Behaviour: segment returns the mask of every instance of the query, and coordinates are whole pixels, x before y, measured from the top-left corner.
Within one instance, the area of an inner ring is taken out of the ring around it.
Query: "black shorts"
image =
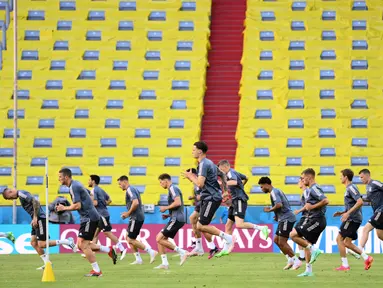
[[[195,207],[194,211],[197,211],[195,212],[200,213],[201,203],[201,201],[197,201],[199,202],[195,202]]]
[[[171,219],[161,231],[164,236],[168,238],[174,238],[178,232],[185,224],[185,222],[180,222],[176,220]]]
[[[344,238],[351,238],[352,240],[356,240],[358,237],[357,231],[361,224],[353,221],[347,221],[342,223],[339,230],[339,234]]]
[[[31,232],[31,236],[36,236],[37,240],[40,241],[46,241],[47,236],[46,233],[46,218],[38,218],[38,226],[36,227],[32,227]]]
[[[296,221],[295,227],[297,227],[305,225],[308,220],[308,218],[304,216],[303,215],[297,223]]]
[[[319,218],[309,218],[307,222],[303,225],[299,226],[296,226],[295,228],[297,232],[300,237],[304,237],[306,240],[312,244],[316,243],[320,235],[324,230],[325,229],[327,224],[326,219],[325,217],[321,217]]]
[[[383,212],[375,212],[373,216],[370,218],[368,222],[376,229],[383,230]]]
[[[235,217],[240,217],[238,218],[244,219],[247,208],[247,201],[244,201],[240,199],[235,199],[233,200],[228,212],[228,219],[229,219],[234,222],[235,222]]]
[[[213,218],[217,210],[221,205],[221,200],[217,201],[209,200],[203,200],[201,203],[200,214],[199,219],[199,223],[203,225],[209,225]]]
[[[286,237],[284,238],[289,238],[290,233],[292,230],[294,226],[295,222],[292,222],[285,220],[278,222],[278,225],[276,233],[277,236]]]
[[[78,237],[89,241],[93,240],[97,227],[98,229],[99,221],[92,221],[88,220],[90,221],[80,223],[80,227],[78,235]]]
[[[101,216],[100,217],[98,228],[103,232],[110,232],[112,229],[112,227],[110,223],[110,218],[109,216],[105,217]]]
[[[140,233],[140,231],[144,223],[144,221],[138,221],[134,219],[130,219],[130,221],[128,227],[128,238],[132,239],[136,239]]]

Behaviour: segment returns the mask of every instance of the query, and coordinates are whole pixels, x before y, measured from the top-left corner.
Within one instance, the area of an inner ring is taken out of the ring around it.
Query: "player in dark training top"
[[[346,189],[344,196],[344,211],[335,212],[333,217],[341,216],[341,223],[342,221],[337,239],[338,248],[340,253],[342,264],[340,267],[336,268],[337,271],[346,271],[350,270],[350,269],[346,255],[346,248],[353,250],[353,251],[359,255],[363,253],[351,242],[359,237],[358,236],[357,231],[363,219],[362,215],[362,211],[363,201],[360,193],[357,186],[352,183],[354,175],[353,171],[349,169],[345,169],[341,171],[341,175],[340,177],[341,183],[345,185]]]
[[[149,246],[144,244],[140,241],[137,238],[144,223],[145,216],[144,215],[144,209],[141,201],[140,192],[134,187],[130,185],[129,180],[127,176],[123,175],[118,180],[119,187],[125,192],[125,196],[126,206],[128,211],[121,213],[121,218],[124,219],[130,218],[130,219],[127,231],[127,240],[130,245],[136,260],[130,264],[133,265],[141,265],[143,261],[140,254],[137,249],[145,250],[150,256],[150,263],[153,263],[158,252],[154,250]],[[124,250],[121,259],[125,257],[127,250]]]
[[[31,224],[32,228],[31,233],[31,245],[36,251],[43,261],[44,265],[36,269],[39,270],[43,270],[48,260],[45,254],[44,249],[47,245],[46,224],[46,216],[45,212],[42,208],[39,201],[28,192],[24,190],[18,190],[11,188],[5,188],[2,192],[4,199],[8,200],[12,200],[19,199],[21,205],[26,212],[30,215],[32,220]],[[75,251],[75,246],[74,242],[72,238],[61,240],[49,240],[49,248],[57,245],[67,245]]]
[[[261,177],[258,182],[261,188],[264,193],[270,193],[271,207],[265,207],[263,212],[269,213],[273,212],[275,215],[275,219],[278,223],[278,227],[274,239],[274,243],[281,249],[282,253],[288,257],[288,262],[284,269],[284,270],[288,270],[294,266],[299,266],[300,260],[296,257],[294,252],[288,243],[289,235],[293,228],[296,218],[290,207],[290,205],[284,193],[280,190],[272,186],[272,180],[268,177]]]
[[[306,269],[304,273],[297,276],[302,277],[313,276],[311,265],[315,262],[321,253],[321,251],[313,246],[317,241],[320,235],[325,229],[327,224],[325,215],[326,207],[329,203],[320,186],[315,183],[315,172],[311,167],[302,172],[301,177],[305,186],[309,187],[308,196],[304,208],[308,213],[308,220],[304,225],[296,227],[293,230],[290,234],[292,240],[299,245],[305,248],[306,264]]]
[[[168,238],[174,238],[180,229],[185,225],[186,219],[184,208],[183,198],[181,190],[176,186],[172,183],[170,174],[161,174],[158,179],[159,179],[161,187],[168,190],[168,206],[160,206],[160,212],[163,213],[169,210],[169,214],[163,214],[162,219],[170,218],[169,222],[165,226],[159,233],[156,238],[158,245],[158,249],[161,255],[162,264],[154,268],[157,269],[169,269],[169,263],[166,254],[166,248],[174,251],[180,255],[180,265],[183,265],[188,258],[187,251],[180,248],[169,241],[168,242]]]
[[[232,199],[232,203],[229,209],[228,214],[228,219],[225,228],[225,233],[232,235],[235,222],[236,227],[240,229],[254,229],[260,231],[262,234],[264,239],[268,239],[269,230],[267,226],[262,226],[247,222],[244,221],[246,213],[247,207],[248,196],[245,191],[243,181],[247,181],[247,177],[244,175],[231,168],[228,160],[221,160],[218,164],[218,169],[222,171],[226,175],[227,179],[227,184],[229,188]],[[220,257],[228,255],[228,244],[225,243],[222,251],[217,254],[216,257]]]
[[[114,248],[96,244],[91,242],[94,237],[95,232],[99,224],[100,217],[96,209],[93,204],[92,200],[88,191],[81,183],[72,179],[72,174],[71,170],[67,168],[64,168],[59,171],[59,182],[63,185],[69,187],[69,191],[73,204],[69,206],[64,206],[60,203],[56,208],[57,211],[72,211],[77,210],[80,215],[80,227],[77,242],[77,247],[85,254],[87,259],[93,268],[89,273],[84,276],[89,277],[98,277],[103,275],[96,260],[96,255],[91,251],[98,251],[107,253],[112,259],[114,264],[116,264],[117,256],[116,252]]]
[[[94,243],[98,243],[98,236],[100,232],[103,232],[120,251],[122,254],[125,249],[121,242],[118,239],[112,232],[112,226],[110,222],[110,215],[107,207],[112,201],[110,197],[99,185],[100,181],[100,177],[97,175],[90,175],[88,182],[88,187],[92,189],[90,194],[93,199],[93,203],[96,209],[100,216],[99,226],[96,230],[94,237],[92,241]]]
[[[206,232],[212,235],[218,236],[225,240],[229,246],[228,253],[230,253],[234,247],[236,241],[235,236],[232,236],[218,229],[214,226],[209,225],[213,218],[215,213],[222,203],[222,192],[217,179],[218,177],[218,167],[210,160],[206,156],[208,149],[207,143],[200,141],[193,144],[192,155],[199,162],[198,171],[198,177],[191,172],[184,171],[182,175],[201,189],[201,204],[199,221],[197,225],[197,229],[202,232]],[[222,180],[226,183],[226,178]]]
[[[383,241],[383,184],[379,181],[371,179],[370,171],[367,169],[362,169],[359,173],[360,178],[363,184],[366,184],[366,191],[367,193],[366,198],[363,198],[363,201],[370,202],[374,213],[364,227],[361,239],[360,238],[359,249],[363,250],[367,242],[370,232],[374,229],[376,229],[376,233],[379,239]],[[367,257],[367,259],[362,255],[365,261],[365,270],[370,269],[374,259],[370,256]]]

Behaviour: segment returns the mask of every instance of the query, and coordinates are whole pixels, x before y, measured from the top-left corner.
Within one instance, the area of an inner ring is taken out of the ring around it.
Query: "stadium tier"
[[[140,189],[144,204],[157,204],[163,191],[157,180],[158,174],[169,172],[184,191],[191,191],[190,183],[180,177],[181,170],[196,165],[191,155],[192,144],[199,139],[205,87],[205,78],[209,45],[211,1],[152,1],[148,0],[126,1],[58,1],[24,1],[19,5],[18,54],[18,115],[19,119],[18,162],[18,187],[38,195],[44,193],[44,158],[49,158],[50,201],[67,190],[59,187],[57,171],[63,167],[71,167],[76,179],[86,184],[90,174],[101,175],[101,184],[111,196],[114,204],[125,204],[125,193],[118,188],[117,178],[125,174],[130,176],[132,184]],[[0,72],[0,127],[4,133],[0,143],[0,185],[12,185],[13,127],[13,19],[6,31],[7,49],[3,51],[3,66]],[[0,204],[9,204],[1,198]]]
[[[269,196],[263,194],[257,185],[258,177],[265,175],[270,175],[276,187],[280,187],[293,198],[293,194],[300,194],[297,185],[301,171],[308,166],[313,167],[320,174],[316,181],[323,187],[332,205],[343,204],[344,187],[339,183],[339,170],[351,167],[356,173],[367,165],[378,179],[383,173],[378,168],[383,160],[382,148],[383,108],[382,53],[383,45],[381,40],[383,31],[382,13],[383,1],[267,1],[247,0],[246,29],[244,35],[244,51],[242,61],[243,68],[240,93],[241,97],[239,122],[237,132],[238,149],[236,155],[236,167],[239,171],[252,175],[248,184],[252,194],[250,200],[251,204],[269,204]],[[355,176],[355,183],[359,182],[359,176]]]

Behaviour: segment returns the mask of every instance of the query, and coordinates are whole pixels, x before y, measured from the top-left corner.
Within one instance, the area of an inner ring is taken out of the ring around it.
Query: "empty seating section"
[[[199,139],[209,44],[211,1],[184,1],[178,0],[158,1],[150,0],[120,1],[116,0],[98,1],[83,0],[79,1],[26,1],[19,4],[19,92],[19,146],[18,155],[19,171],[18,186],[37,194],[44,192],[44,186],[40,185],[44,174],[44,158],[49,158],[50,199],[54,199],[59,191],[68,191],[59,187],[57,172],[61,167],[72,167],[76,179],[86,183],[90,174],[103,175],[101,183],[112,196],[115,204],[124,204],[124,194],[118,189],[117,178],[123,174],[130,175],[132,185],[141,186],[143,202],[149,204],[157,204],[163,191],[156,180],[159,174],[168,172],[186,193],[191,193],[190,182],[179,177],[181,169],[196,166],[191,154],[192,144]],[[3,53],[3,68],[0,72],[1,128],[4,133],[0,143],[0,185],[12,185],[12,177],[9,169],[12,165],[13,105],[12,22],[7,31],[8,47]]]
[[[237,131],[238,147],[236,157],[237,170],[253,175],[249,182],[248,190],[256,194],[250,196],[251,204],[261,204],[270,202],[267,195],[257,194],[260,190],[257,186],[258,177],[270,175],[276,187],[280,187],[289,194],[301,194],[297,185],[298,177],[304,168],[313,167],[319,175],[316,181],[324,187],[332,204],[342,204],[344,187],[339,180],[340,170],[350,167],[357,173],[361,168],[369,167],[375,178],[381,178],[383,174],[378,168],[383,159],[383,148],[381,132],[383,127],[382,80],[382,43],[383,27],[382,14],[383,2],[375,0],[367,1],[272,1],[248,0],[245,35],[244,35],[243,72],[241,82],[240,118]]]

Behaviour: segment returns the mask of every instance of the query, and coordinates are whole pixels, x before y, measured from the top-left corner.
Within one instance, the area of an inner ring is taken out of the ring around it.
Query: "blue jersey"
[[[87,189],[78,181],[72,180],[71,184],[69,188],[71,198],[73,203],[81,203],[81,208],[77,211],[80,215],[80,220],[82,223],[91,221],[92,222],[99,221],[100,217],[95,207]]]
[[[99,186],[95,186],[93,190],[94,200],[98,201],[97,202],[97,204],[96,208],[101,217],[108,217],[110,216],[107,208],[107,201],[111,200],[110,199],[109,195],[101,188]]]

